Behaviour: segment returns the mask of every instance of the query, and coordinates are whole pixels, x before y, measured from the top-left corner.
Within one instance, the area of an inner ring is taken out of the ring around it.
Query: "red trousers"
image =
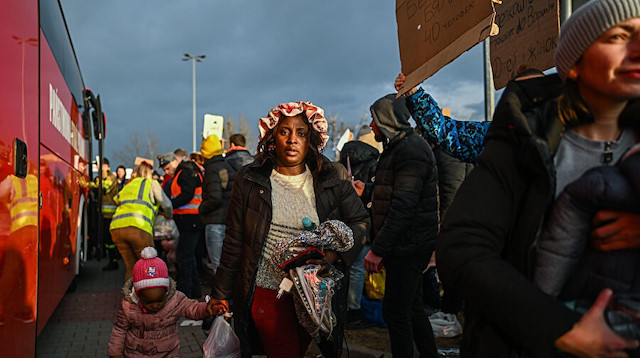
[[[306,331],[298,322],[294,306],[293,298],[291,294],[285,294],[279,299],[276,298],[277,291],[256,287],[251,311],[253,319],[258,330],[262,344],[265,350],[267,357],[290,358],[303,358],[311,341],[311,337]]]

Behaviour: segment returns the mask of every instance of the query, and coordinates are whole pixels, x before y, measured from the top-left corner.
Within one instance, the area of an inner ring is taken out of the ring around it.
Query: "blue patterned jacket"
[[[456,120],[442,114],[441,109],[433,98],[420,87],[417,92],[411,96],[407,97],[406,104],[412,116],[420,128],[424,138],[430,143],[447,153],[465,162],[476,163],[480,154],[484,148],[484,138],[491,122],[487,121],[480,122]]]

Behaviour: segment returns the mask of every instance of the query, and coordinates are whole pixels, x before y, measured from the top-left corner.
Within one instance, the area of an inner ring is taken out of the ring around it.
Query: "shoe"
[[[337,322],[331,308],[331,299],[333,295],[335,285],[335,281],[329,277],[324,278],[318,275],[319,266],[311,264],[307,264],[290,270],[290,275],[306,311],[316,328],[330,334]]]
[[[347,322],[345,326],[346,331],[347,330],[357,330],[370,328],[374,326],[374,324],[366,319],[356,321],[352,322]]]
[[[374,324],[363,317],[361,309],[355,310],[347,310],[347,320],[345,325],[345,329],[350,330],[356,330],[370,328],[374,326]]]
[[[119,267],[119,265],[117,261],[110,261],[106,266],[102,268],[102,271],[113,271],[118,269]]]

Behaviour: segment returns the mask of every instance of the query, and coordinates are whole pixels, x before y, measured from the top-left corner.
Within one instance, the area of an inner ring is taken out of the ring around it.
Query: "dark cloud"
[[[192,133],[192,64],[181,60],[183,53],[204,54],[206,59],[197,65],[197,132],[201,133],[203,113],[244,115],[254,128],[257,119],[281,101],[309,100],[324,108],[327,113],[336,115],[354,127],[374,100],[393,91],[393,81],[400,69],[394,1],[351,0],[346,2],[285,0],[262,1],[164,0],[61,0],[86,85],[101,95],[109,123],[106,153],[122,146],[128,134],[134,131],[154,133],[162,142],[162,150],[181,146],[191,150]],[[482,105],[481,51],[474,48],[424,83],[443,105],[458,110],[464,119]],[[472,115],[477,121],[483,116],[482,112]],[[458,94],[464,89],[464,101]]]

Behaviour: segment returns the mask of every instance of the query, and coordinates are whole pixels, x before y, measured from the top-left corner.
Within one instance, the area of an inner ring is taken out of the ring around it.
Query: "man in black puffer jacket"
[[[437,172],[434,155],[426,142],[413,131],[408,121],[410,116],[403,99],[396,100],[394,93],[378,99],[371,107],[373,120],[370,125],[378,141],[383,142],[384,150],[379,160],[373,185],[372,214],[372,248],[365,258],[365,267],[369,271],[378,271],[383,265],[386,269],[385,295],[383,303],[383,318],[388,323],[393,357],[413,357],[413,347],[414,341],[422,357],[437,357],[436,345],[428,318],[422,306],[422,272],[426,268],[433,250],[438,230]]]

